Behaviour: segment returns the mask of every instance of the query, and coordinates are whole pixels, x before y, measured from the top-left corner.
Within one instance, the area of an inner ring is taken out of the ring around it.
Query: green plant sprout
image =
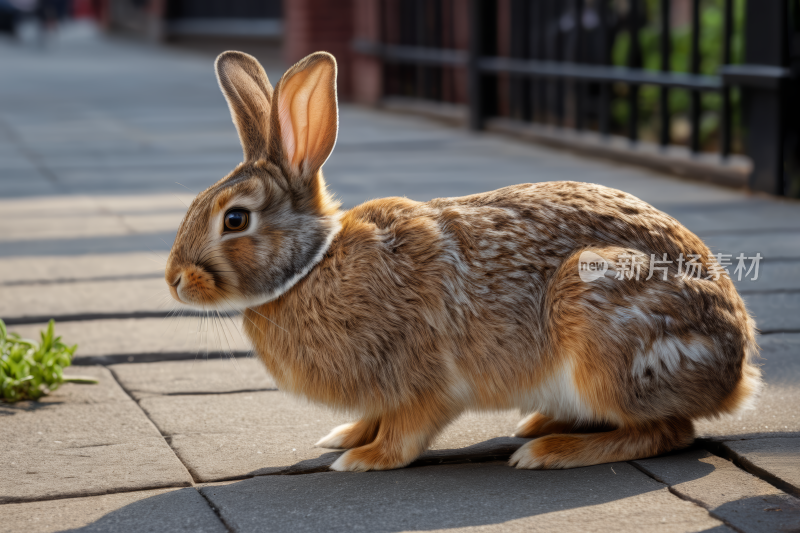
[[[41,342],[23,339],[17,333],[9,333],[4,322],[0,319],[0,399],[7,402],[15,402],[25,400],[35,400],[55,390],[64,382],[98,383],[93,377],[63,376],[63,369],[71,364],[77,345],[69,346],[61,342],[61,337],[54,336],[54,320],[50,320],[47,329],[41,332]]]

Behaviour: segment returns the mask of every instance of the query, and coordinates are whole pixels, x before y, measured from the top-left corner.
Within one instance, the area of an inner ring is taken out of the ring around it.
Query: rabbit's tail
[[[532,440],[524,445],[511,456],[510,464],[518,468],[533,469],[552,469],[580,467],[604,463],[633,460],[653,456],[689,446],[694,440],[694,430],[692,421],[688,419],[678,418],[668,420],[650,421],[632,425],[623,426],[609,432],[580,434],[554,434]]]
[[[755,325],[752,319],[749,319],[748,337],[745,347],[742,363],[741,377],[733,390],[723,401],[719,408],[718,415],[729,414],[735,414],[745,410],[753,409],[763,389],[763,384],[760,368],[756,362],[759,357],[759,348],[755,339]]]

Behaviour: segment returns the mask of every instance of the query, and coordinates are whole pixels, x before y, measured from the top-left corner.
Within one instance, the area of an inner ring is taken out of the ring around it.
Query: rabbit
[[[443,428],[464,412],[519,409],[524,416],[514,436],[531,438],[510,457],[510,465],[527,469],[559,469],[644,458],[688,446],[694,439],[693,420],[732,413],[751,404],[761,384],[754,322],[729,277],[711,275],[721,267],[701,240],[671,217],[631,195],[599,185],[574,182],[522,184],[480,194],[420,202],[398,197],[375,199],[343,212],[327,190],[321,169],[334,148],[338,134],[337,65],[332,54],[315,52],[288,69],[274,89],[256,58],[230,50],[216,58],[216,73],[243,146],[244,162],[193,200],[180,227],[164,274],[174,299],[202,309],[240,310],[253,348],[282,391],[357,417],[357,421],[334,428],[316,446],[345,450],[330,467],[337,471],[360,471],[402,468],[416,459]],[[700,276],[690,276],[677,260],[698,254]],[[587,253],[602,265],[587,280],[581,258]],[[635,278],[622,265],[635,258],[644,274]],[[658,262],[663,270],[647,280],[644,275]]]

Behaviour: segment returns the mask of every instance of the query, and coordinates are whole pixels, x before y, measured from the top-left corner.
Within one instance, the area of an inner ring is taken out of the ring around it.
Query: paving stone
[[[123,387],[137,400],[155,395],[210,394],[265,390],[277,390],[276,385],[261,362],[254,358],[238,358],[234,361],[229,359],[128,364],[114,364],[110,368]]]
[[[43,239],[7,242],[0,249],[0,257],[31,256],[73,256],[91,254],[111,254],[148,251],[162,257],[161,263],[165,265],[168,254],[176,235],[176,229],[161,233],[146,233],[142,234],[130,233],[125,235],[66,238]]]
[[[32,284],[38,282],[52,283],[79,280],[119,278],[126,277],[145,277],[162,278],[167,255],[147,251],[145,252],[118,254],[92,254],[73,256],[33,256],[0,257],[0,284]]]
[[[752,532],[792,531],[800,528],[800,500],[784,493],[766,482],[736,467],[733,463],[702,450],[694,450],[676,455],[636,461],[634,462],[658,480],[669,485],[678,495],[701,504],[714,516],[741,531]]]
[[[253,531],[411,531],[710,531],[731,531],[700,507],[670,494],[666,488],[625,463],[561,471],[535,471],[519,470],[500,464],[482,464],[411,468],[382,472],[358,473],[320,473],[297,476],[265,476],[199,489],[219,511],[222,518],[237,533]]]
[[[251,475],[285,472],[295,465],[301,470],[325,468],[333,462],[339,453],[312,447],[315,443],[334,427],[349,420],[345,417],[308,405],[278,392],[251,392],[234,394],[206,395],[156,396],[145,397],[140,400],[140,405],[159,429],[169,440],[170,444],[197,481],[214,481],[239,478]]]
[[[777,333],[768,335],[760,335],[757,341],[761,349],[761,359],[757,362],[761,365],[762,375],[766,381],[773,384],[791,386],[800,382],[800,333]]]
[[[101,381],[96,385],[65,384],[53,393],[37,402],[24,402],[0,405],[3,430],[0,434],[0,447],[3,457],[3,475],[0,479],[0,503],[8,503],[103,494],[114,492],[190,485],[191,480],[185,469],[153,425],[120,387],[107,369],[99,367],[69,367],[65,373],[94,376]]]
[[[800,496],[800,436],[791,438],[768,438],[748,440],[736,440],[723,442],[723,446],[731,453],[733,458],[749,470],[759,474],[759,476],[770,480],[796,496]]]
[[[236,357],[236,361],[226,367],[228,373],[236,377],[238,361],[250,352],[250,344],[241,331],[241,316],[222,321],[216,320],[212,323],[199,317],[140,319],[115,319],[56,322],[55,332],[68,344],[79,344],[73,362],[77,364],[106,364],[154,360],[187,359],[200,363],[207,358]],[[10,330],[26,338],[39,339],[39,332],[46,327],[45,323],[10,326]],[[213,372],[207,372],[207,379],[214,379]]]
[[[769,291],[774,293],[780,291],[800,291],[800,260],[762,261],[759,267],[758,278],[754,280],[752,272],[750,276],[741,275],[742,279],[738,280],[738,276],[733,272],[738,262],[734,259],[729,270],[731,277],[738,291],[743,295],[756,292]],[[746,261],[747,268],[750,268],[751,261]]]
[[[314,444],[336,426],[354,419],[307,403],[278,392],[253,392],[232,394],[206,395],[141,396],[140,405],[164,435],[168,437],[171,445],[197,481],[206,482],[272,473],[310,471],[326,469],[342,452],[313,448]],[[430,450],[421,458],[422,462],[436,463],[494,456],[507,457],[526,440],[508,438],[521,417],[518,412],[511,411],[494,414],[466,414],[448,427],[433,443]]]
[[[766,233],[776,230],[783,232],[800,229],[800,212],[795,202],[741,196],[739,201],[731,202],[726,205],[705,206],[689,205],[664,209],[692,231],[705,238],[711,234],[722,235],[735,235],[759,231]]]
[[[11,242],[23,240],[68,239],[91,237],[122,236],[137,233],[154,233],[176,231],[183,217],[183,212],[171,213],[125,215],[107,214],[79,214],[71,216],[53,217],[37,217],[32,220],[27,217],[17,215],[4,217],[0,221],[4,229],[0,242]]]
[[[737,255],[742,252],[747,256],[754,256],[759,253],[765,258],[765,262],[780,258],[787,258],[800,259],[800,228],[793,228],[788,231],[766,231],[754,233],[722,234],[713,234],[702,238],[713,253],[724,253]]]
[[[34,531],[38,533],[53,533],[68,530],[78,530],[84,533],[118,532],[133,533],[161,531],[195,533],[223,533],[228,530],[208,505],[205,499],[193,488],[128,492],[81,498],[73,498],[4,505],[0,506],[0,533],[17,533],[23,531]]]
[[[68,238],[91,236],[103,236],[124,235],[132,232],[119,217],[109,214],[84,213],[80,216],[69,216],[61,217],[43,216],[5,215],[0,220],[4,230],[0,238],[0,242],[61,238]]]
[[[177,305],[169,294],[167,286],[164,279],[136,279],[121,281],[107,281],[81,282],[35,286],[8,286],[3,288],[3,297],[0,301],[0,318],[38,318],[45,321],[51,317],[70,316],[83,316],[90,317],[97,314],[116,315],[127,315],[139,312],[152,313],[166,313]]]
[[[749,311],[755,319],[758,327],[762,333],[768,333],[786,331],[800,331],[800,292],[787,292],[785,293],[755,293],[742,295]]]

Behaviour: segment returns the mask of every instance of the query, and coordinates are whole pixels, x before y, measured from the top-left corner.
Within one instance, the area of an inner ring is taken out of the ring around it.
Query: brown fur
[[[386,469],[406,465],[424,450],[439,431],[463,411],[515,408],[540,413],[524,422],[519,434],[537,438],[514,454],[511,463],[528,468],[562,468],[644,457],[687,445],[693,437],[692,420],[732,412],[750,400],[760,384],[753,322],[730,280],[690,279],[671,266],[668,279],[619,280],[606,276],[587,284],[578,276],[578,257],[589,249],[613,263],[629,253],[641,258],[646,278],[651,253],[674,260],[681,254],[701,254],[704,276],[714,261],[703,242],[672,218],[628,194],[597,185],[569,182],[517,185],[482,194],[420,203],[400,197],[374,200],[342,213],[328,195],[320,168],[334,146],[336,129],[335,64],[331,55],[317,53],[297,64],[282,78],[274,92],[232,82],[242,102],[262,99],[259,109],[271,106],[269,125],[247,125],[253,107],[230,103],[244,146],[268,129],[269,149],[245,148],[246,162],[193,201],[171,253],[166,275],[176,298],[196,305],[244,309],[245,329],[257,353],[282,389],[323,405],[357,414],[362,421],[336,429],[318,445],[350,449],[332,467],[341,470]],[[216,234],[223,211],[233,205],[251,210],[254,227],[240,235]],[[249,73],[253,63],[235,54],[217,61],[231,71],[240,60]]]

